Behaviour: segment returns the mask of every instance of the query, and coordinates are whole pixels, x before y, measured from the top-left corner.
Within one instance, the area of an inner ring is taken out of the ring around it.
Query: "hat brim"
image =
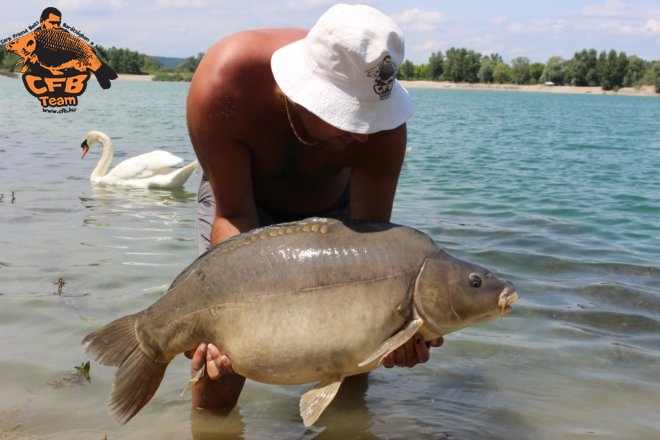
[[[304,107],[326,122],[342,130],[353,133],[370,134],[395,128],[401,125],[412,115],[413,105],[407,90],[395,79],[390,95],[387,99],[362,102],[322,76],[315,74],[316,66],[308,65],[310,57],[305,54],[306,47],[302,39],[276,50],[271,57],[271,67],[275,80],[280,88],[291,100]],[[339,78],[340,82],[349,82],[352,78]]]

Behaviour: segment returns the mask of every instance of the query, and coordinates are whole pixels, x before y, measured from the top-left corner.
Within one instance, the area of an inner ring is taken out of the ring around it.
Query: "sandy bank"
[[[145,75],[131,74],[127,74],[119,73],[117,79],[120,80],[144,81],[150,81],[153,79],[153,75]]]
[[[399,81],[405,88],[435,88],[439,89],[476,90],[510,91],[529,92],[560,93],[587,94],[627,95],[630,96],[656,96],[660,97],[655,91],[653,86],[643,86],[640,88],[622,88],[617,91],[605,91],[598,87],[553,86],[539,85],[521,85],[507,84],[455,83],[443,81]]]

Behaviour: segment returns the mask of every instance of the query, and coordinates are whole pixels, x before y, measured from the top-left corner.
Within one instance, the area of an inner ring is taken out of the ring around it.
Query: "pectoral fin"
[[[311,426],[320,416],[325,409],[335,397],[344,378],[340,377],[335,379],[321,382],[312,389],[303,394],[299,404],[301,416],[305,426]]]
[[[418,330],[423,326],[423,320],[418,317],[417,318],[408,322],[406,326],[397,333],[385,341],[377,348],[375,352],[362,362],[358,364],[359,368],[369,364],[375,360],[380,358],[379,363],[382,362],[383,358],[398,348],[413,337]]]

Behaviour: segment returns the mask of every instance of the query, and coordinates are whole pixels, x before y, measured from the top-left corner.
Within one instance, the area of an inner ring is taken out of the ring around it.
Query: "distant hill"
[[[179,66],[186,58],[164,57],[158,56],[154,56],[154,58],[158,59],[164,68],[171,68],[173,69]]]

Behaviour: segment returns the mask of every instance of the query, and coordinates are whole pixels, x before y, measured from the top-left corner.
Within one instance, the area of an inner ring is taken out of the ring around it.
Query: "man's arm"
[[[214,193],[216,205],[210,240],[212,246],[230,237],[258,226],[258,221],[254,202],[251,175],[251,159],[247,146],[240,141],[247,118],[239,109],[240,95],[226,84],[232,84],[236,74],[235,65],[241,65],[225,52],[225,43],[219,43],[212,48],[199,65],[190,87],[187,104],[187,122],[191,141],[201,165]],[[205,365],[207,373],[193,389],[192,403],[195,408],[203,408],[222,413],[228,412],[235,406],[245,381],[244,377],[232,373],[212,381],[207,378],[216,378],[223,373],[231,373],[231,365],[227,357],[220,354],[215,346],[202,342],[193,353],[185,353],[192,358],[191,366],[193,377]]]
[[[405,124],[395,129],[370,135],[367,142],[359,147],[360,162],[353,169],[351,175],[351,219],[365,219],[375,221],[390,221],[393,203],[396,191],[399,176],[405,155],[406,147],[406,128]],[[412,367],[417,364],[427,362],[430,356],[429,347],[440,347],[443,342],[442,338],[427,342],[418,334],[402,346],[387,356],[383,361],[383,365],[388,368],[399,366]]]
[[[237,74],[236,69],[240,64],[239,60],[231,60],[231,50],[228,56],[225,44],[218,44],[212,48],[200,64],[190,87],[187,104],[187,122],[191,141],[201,165],[214,193],[216,204],[216,211],[211,234],[211,246],[230,237],[259,226],[254,202],[251,169],[251,157],[248,148],[241,139],[248,123],[248,116],[241,109],[241,96],[236,87],[231,87]]]
[[[389,221],[391,216],[392,208],[399,176],[405,154],[406,144],[406,128],[405,124],[394,129],[369,135],[368,139],[365,143],[358,145],[356,150],[357,160],[352,169],[350,184],[350,212],[351,218],[375,221]]]

